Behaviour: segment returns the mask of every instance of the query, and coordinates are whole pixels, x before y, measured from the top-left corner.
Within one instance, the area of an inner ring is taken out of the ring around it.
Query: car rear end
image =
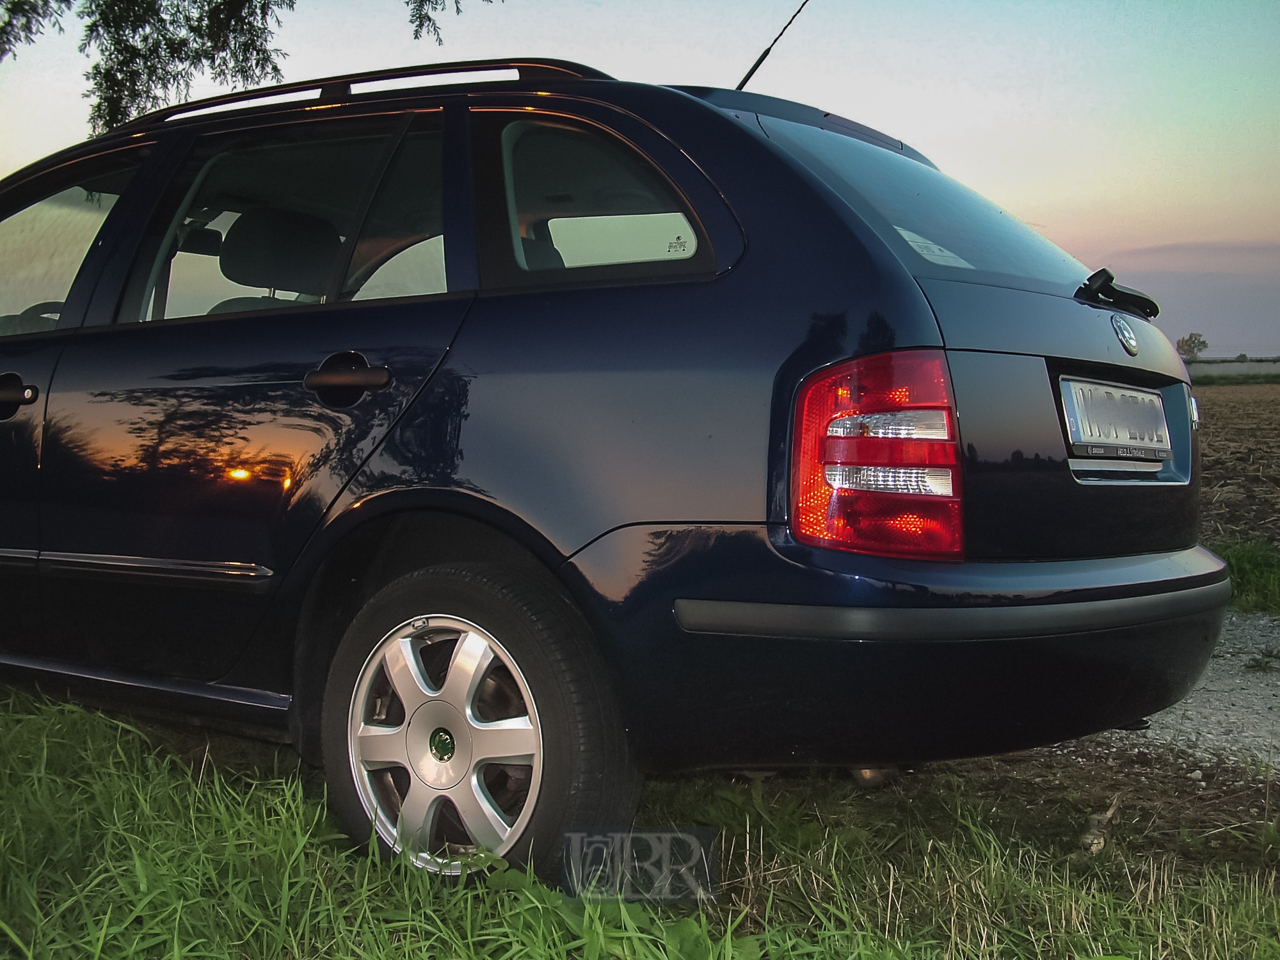
[[[1166,339],[1140,315],[1077,299],[1089,271],[1011,216],[928,165],[856,138],[785,120],[762,117],[764,132],[824,181],[889,245],[923,290],[938,321],[946,351],[932,377],[950,376],[930,405],[954,404],[956,429],[939,421],[934,425],[959,446],[942,455],[927,414],[890,413],[882,428],[840,418],[832,429],[898,435],[919,429],[936,442],[908,450],[897,440],[901,456],[922,456],[955,474],[918,491],[933,496],[921,504],[950,502],[955,530],[947,548],[957,560],[1049,560],[1114,556],[1186,548],[1196,543],[1198,476],[1194,409],[1182,363]],[[830,441],[842,477],[850,474],[852,440]],[[893,457],[887,442],[861,441],[872,458]],[[888,473],[884,483],[905,482],[908,475]]]
[[[948,178],[909,148],[836,118],[758,99],[695,90],[763,139],[863,235],[872,234],[924,295],[940,332],[940,344],[895,338],[891,316],[881,337],[863,335],[843,359],[811,367],[788,388],[794,354],[779,372],[774,406],[785,405],[786,441],[780,460],[786,495],[760,530],[703,530],[700,559],[649,603],[652,616],[605,614],[623,640],[628,685],[655,689],[665,669],[667,690],[648,696],[639,728],[640,754],[650,767],[821,762],[888,762],[983,754],[1054,742],[1139,720],[1184,698],[1208,663],[1231,591],[1223,562],[1198,544],[1199,422],[1183,364],[1164,336],[1128,302],[1080,294],[1089,270],[1004,211]],[[661,635],[663,609],[674,614],[684,640],[677,654]],[[589,550],[576,560],[591,577]]]

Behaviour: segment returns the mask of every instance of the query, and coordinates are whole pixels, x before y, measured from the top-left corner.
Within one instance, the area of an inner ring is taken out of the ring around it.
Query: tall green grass
[[[1211,548],[1226,561],[1233,586],[1233,604],[1245,612],[1262,612],[1280,615],[1280,547],[1266,540],[1254,539],[1229,541],[1211,544]]]
[[[710,823],[724,830],[721,904],[704,910],[584,905],[515,871],[500,871],[459,884],[366,857],[335,836],[320,798],[288,764],[235,774],[159,753],[137,728],[93,712],[11,691],[0,699],[0,957],[25,958],[383,958],[738,958],[1063,958],[1109,957],[1232,960],[1280,958],[1280,880],[1262,848],[1256,865],[1184,869],[1172,860],[1119,849],[1098,861],[1080,862],[1065,842],[996,827],[962,781],[941,777],[928,797],[857,794],[848,782],[815,778],[744,783],[724,779],[652,783],[641,816],[647,823]]]

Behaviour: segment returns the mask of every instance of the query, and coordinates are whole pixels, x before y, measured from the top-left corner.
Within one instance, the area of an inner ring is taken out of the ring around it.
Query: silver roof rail
[[[352,97],[352,89],[355,84],[441,75],[516,70],[521,81],[581,79],[598,80],[614,80],[610,76],[590,67],[563,60],[530,58],[451,62],[373,71],[291,83],[231,93],[162,108],[142,115],[114,128],[113,133],[147,127],[173,118],[235,105],[253,106],[255,101],[278,98],[315,91],[317,104],[341,103]],[[295,102],[306,103],[306,97],[299,97]]]

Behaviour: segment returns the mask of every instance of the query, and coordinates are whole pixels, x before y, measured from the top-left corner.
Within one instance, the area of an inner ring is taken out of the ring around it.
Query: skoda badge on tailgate
[[[1137,356],[1139,348],[1137,338],[1127,321],[1117,314],[1111,314],[1111,323],[1119,340],[1126,351],[1131,356]]]

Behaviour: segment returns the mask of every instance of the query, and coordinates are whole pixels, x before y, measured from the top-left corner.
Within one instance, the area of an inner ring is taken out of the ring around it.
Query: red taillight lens
[[[937,560],[962,560],[959,447],[953,399],[944,353],[939,350],[911,350],[864,357],[823,370],[802,384],[797,402],[792,451],[792,527],[797,539],[814,545],[889,556]]]

